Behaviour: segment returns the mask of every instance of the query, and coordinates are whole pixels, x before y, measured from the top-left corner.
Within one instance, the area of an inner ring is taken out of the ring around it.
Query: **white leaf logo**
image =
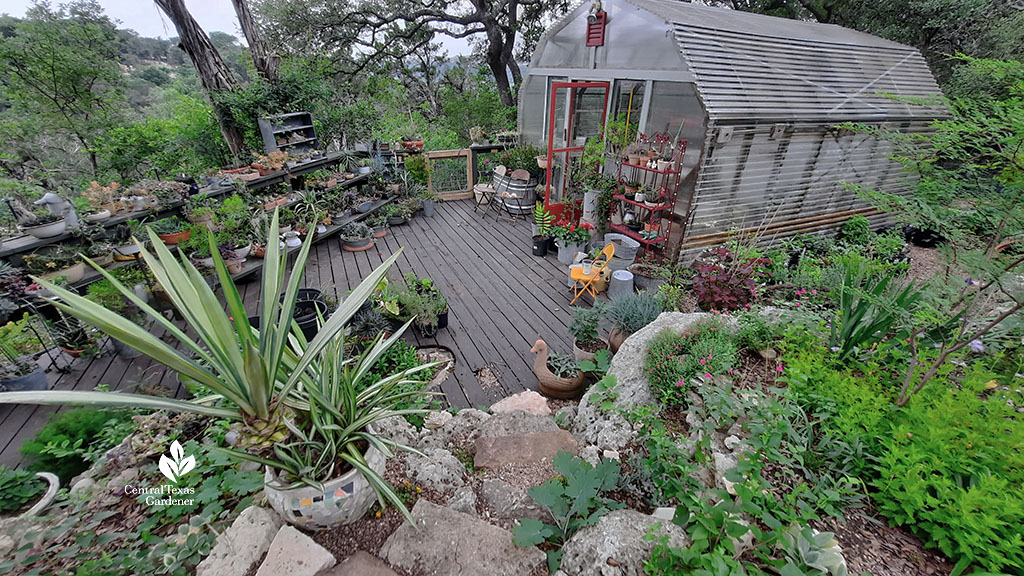
[[[159,463],[159,468],[162,474],[172,482],[177,483],[180,478],[195,468],[195,457],[191,455],[185,457],[183,446],[176,440],[172,442],[169,450],[171,457],[162,454]]]

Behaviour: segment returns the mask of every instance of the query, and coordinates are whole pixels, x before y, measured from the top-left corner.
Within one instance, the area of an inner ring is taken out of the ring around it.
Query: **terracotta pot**
[[[628,162],[629,164],[638,166],[643,165],[645,157],[641,155],[637,154],[632,154],[628,156],[629,160]]]
[[[71,349],[64,346],[60,346],[62,350],[71,357],[75,359],[79,358],[86,351],[83,349]]]
[[[533,367],[535,374],[538,379],[538,387],[541,393],[548,397],[562,399],[571,399],[576,397],[583,391],[584,374],[580,370],[575,378],[560,378],[554,375],[547,367],[547,362],[549,355],[546,343],[542,340],[537,340],[531,351],[536,354]]]
[[[250,255],[256,258],[264,258],[266,251],[266,247],[261,244],[253,244],[251,248]]]
[[[383,238],[387,236],[387,229],[384,225],[373,229],[373,238]]]
[[[577,361],[593,361],[596,352],[589,352],[582,349],[578,346],[576,341],[573,342],[573,349],[574,355]],[[603,338],[600,338],[604,345],[605,350],[609,347],[609,341]]]
[[[608,341],[610,350],[614,353],[618,351],[622,344],[630,335],[630,334],[621,331],[614,326],[609,333]]]
[[[368,239],[355,241],[343,241],[342,247],[345,251],[352,252],[359,252],[368,250],[374,246],[372,238]]]
[[[225,262],[227,269],[230,274],[237,274],[241,272],[244,268],[244,259],[237,259],[235,260],[229,260]]]
[[[159,238],[167,245],[176,245],[182,242],[189,240],[191,233],[191,229],[186,229],[179,232],[170,234],[158,234]]]
[[[268,167],[260,166],[255,166],[255,167],[260,177],[268,175],[274,171],[274,170]]]

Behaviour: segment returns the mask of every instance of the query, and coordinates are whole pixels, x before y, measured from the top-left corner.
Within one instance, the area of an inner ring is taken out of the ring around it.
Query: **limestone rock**
[[[672,521],[675,515],[676,508],[672,507],[657,507],[651,515],[651,516],[659,520],[670,522]]]
[[[250,506],[241,512],[230,527],[217,538],[217,542],[209,555],[197,567],[196,572],[197,576],[243,576],[249,572],[253,564],[259,561],[270,547],[283,523],[283,519],[275,511],[256,506]]]
[[[432,411],[424,418],[424,428],[435,430],[442,428],[446,424],[454,418],[448,411]]]
[[[430,447],[452,449],[468,449],[478,435],[481,425],[492,417],[491,415],[476,409],[465,409],[459,411],[453,418],[449,420],[440,428],[432,431],[421,438],[420,445],[424,447]]]
[[[96,484],[95,479],[88,477],[83,477],[74,483],[71,487],[69,491],[70,494],[78,494],[87,492],[93,488]]]
[[[108,489],[118,491],[123,491],[124,487],[137,480],[140,474],[139,468],[126,468],[109,480],[106,485]]]
[[[497,479],[484,479],[480,489],[480,498],[484,509],[491,517],[506,520],[529,518],[552,521],[550,515],[530,497],[526,490]]]
[[[726,473],[736,467],[738,464],[737,458],[729,454],[715,452],[712,454],[715,471],[716,483],[717,487],[726,490],[731,494],[735,495],[734,483],[726,479]]]
[[[582,448],[579,453],[579,456],[584,460],[593,466],[596,466],[600,460],[600,452],[596,446],[592,445],[589,445]]]
[[[519,436],[537,432],[554,431],[560,430],[552,418],[530,414],[519,411],[496,414],[481,424],[479,431],[481,437]]]
[[[660,523],[660,528],[654,532],[659,535],[667,535],[669,545],[675,547],[688,547],[691,542],[683,529],[671,523],[628,509],[612,511],[600,519],[596,525],[585,528],[573,535],[563,548],[564,553],[560,569],[568,576],[641,576],[646,562],[655,543],[644,539],[650,526]]]
[[[617,395],[613,401],[614,407],[609,413],[602,412],[590,399],[595,392],[584,394],[578,406],[573,428],[575,434],[581,441],[597,445],[600,450],[621,450],[635,434],[628,422],[617,413],[617,409],[628,409],[639,406],[653,404],[655,401],[643,369],[644,359],[650,341],[665,328],[680,334],[710,315],[701,313],[690,313],[667,312],[661,314],[655,321],[628,337],[613,358],[608,372],[617,379],[614,391]],[[734,324],[735,320],[723,317],[724,322]]]
[[[579,445],[570,433],[556,428],[554,431],[537,432],[514,436],[483,436],[477,439],[475,446],[474,467],[484,469],[497,469],[507,464],[522,465],[536,464],[545,460],[550,460],[560,451],[576,453]]]
[[[401,444],[412,446],[416,446],[418,439],[418,432],[403,416],[393,416],[380,420],[374,424],[377,433],[386,438],[391,439]]]
[[[545,554],[535,547],[523,548],[514,545],[511,533],[474,517],[419,499],[411,512],[416,527],[405,522],[383,544],[380,554],[390,565],[416,575],[447,576],[477,575],[498,576],[526,576],[545,563]]]
[[[562,428],[567,429],[571,429],[573,421],[575,420],[576,414],[576,405],[567,405],[557,410],[554,415],[555,422]]]
[[[321,576],[398,576],[397,573],[378,558],[367,552],[358,549],[355,553],[348,557],[332,570],[321,574]]]
[[[464,485],[463,473],[464,469],[462,462],[449,451],[441,448],[425,448],[422,455],[410,453],[407,455],[408,477],[421,486],[439,492],[446,493]]]
[[[320,572],[331,568],[337,563],[332,554],[304,534],[291,526],[286,525],[280,529],[271,544],[264,561],[256,573],[256,576],[314,576]]]
[[[477,498],[476,494],[470,486],[465,486],[456,490],[454,495],[447,502],[448,507],[459,512],[471,515],[476,515],[477,511]]]
[[[519,411],[540,416],[547,416],[551,414],[550,408],[546,399],[536,391],[528,390],[523,392],[507,397],[491,405],[490,410],[492,414],[508,412]]]

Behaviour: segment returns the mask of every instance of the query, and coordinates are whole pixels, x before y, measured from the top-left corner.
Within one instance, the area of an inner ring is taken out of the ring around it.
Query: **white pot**
[[[273,470],[266,468],[265,473],[266,483],[264,493],[272,508],[291,524],[309,530],[324,530],[358,521],[369,510],[377,499],[376,493],[360,471],[353,469],[340,477],[323,483],[323,491],[305,485],[291,490],[279,489],[283,484]],[[383,476],[387,459],[377,449],[371,446],[364,455],[370,469]]]
[[[69,268],[41,275],[40,277],[47,280],[51,280],[59,276],[64,276],[68,284],[73,284],[79,281],[84,277],[85,267],[83,262],[79,262]]]
[[[87,222],[93,223],[105,221],[111,217],[111,214],[109,210],[104,209],[104,210],[87,215],[83,219]]]
[[[635,201],[639,203],[645,202],[646,198],[646,194],[642,193],[637,193],[635,197]]]
[[[372,168],[368,166],[363,166],[358,168],[358,174],[362,175],[369,174],[372,170]]]
[[[298,233],[293,231],[289,231],[284,234],[284,242],[287,247],[298,247],[302,245],[302,241],[299,237]]]
[[[57,236],[63,234],[66,230],[67,225],[66,220],[62,219],[48,224],[38,226],[22,227],[22,231],[29,235],[38,238],[47,238]]]
[[[245,245],[236,247],[231,250],[237,255],[238,259],[243,259],[247,258],[251,251],[251,244],[247,244]]]

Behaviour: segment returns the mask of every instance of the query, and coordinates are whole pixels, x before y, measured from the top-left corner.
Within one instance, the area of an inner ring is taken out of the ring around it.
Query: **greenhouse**
[[[560,167],[568,156],[582,155],[582,139],[598,134],[605,122],[623,118],[647,140],[644,145],[671,159],[664,151],[683,152],[680,173],[667,186],[675,198],[672,243],[680,241],[690,254],[725,240],[730,233],[759,233],[768,241],[807,232],[835,231],[853,215],[864,215],[877,224],[886,218],[859,199],[851,185],[896,192],[908,190],[908,177],[890,157],[894,150],[886,142],[841,128],[846,121],[891,127],[906,133],[926,133],[933,119],[944,116],[942,107],[913,106],[907,99],[935,97],[942,93],[917,49],[841,27],[664,0],[609,0],[593,4],[583,3],[546,32],[535,52],[520,95],[519,125],[525,139],[548,149],[556,164],[549,194],[557,202],[565,192]],[[626,165],[621,169],[628,178],[658,186],[662,175]],[[619,167],[613,161],[604,168],[610,173]]]

